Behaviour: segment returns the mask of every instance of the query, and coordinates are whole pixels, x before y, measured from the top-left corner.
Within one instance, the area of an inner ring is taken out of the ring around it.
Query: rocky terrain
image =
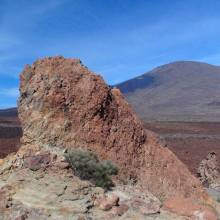
[[[220,67],[211,65],[205,63],[188,61],[179,61],[158,67],[149,72],[130,80],[121,83],[116,86],[120,89],[127,100],[133,107],[136,113],[145,121],[176,121],[183,122],[181,121],[214,122],[219,121],[220,117]]]
[[[210,152],[207,156],[206,158],[205,158],[201,161],[197,172],[202,183],[208,187],[213,188],[215,188],[217,185],[219,188],[220,184],[220,171],[219,162],[218,160],[215,152]]]
[[[30,157],[23,162],[27,165],[22,165],[22,160],[15,157],[10,159],[15,167],[10,168],[2,165],[0,183],[1,191],[0,212],[1,214],[0,219],[8,220],[11,219],[29,219],[33,220],[40,219],[44,220],[49,219],[57,220],[62,219],[80,220],[85,219],[121,219],[162,219],[166,220],[185,219],[182,217],[178,217],[177,214],[169,212],[166,208],[161,208],[161,202],[151,194],[147,192],[143,193],[138,186],[128,185],[122,185],[118,184],[112,191],[105,193],[103,189],[98,187],[93,186],[90,182],[81,180],[75,176],[72,170],[68,169],[68,165],[59,158],[54,155],[49,154],[45,152],[34,157]],[[44,158],[41,163],[37,165],[35,161],[37,157]]]
[[[167,148],[165,143],[153,132],[146,130],[123,97],[118,89],[113,89],[106,85],[102,78],[89,71],[78,59],[64,59],[62,56],[38,60],[32,65],[26,66],[20,77],[20,85],[19,116],[23,130],[22,145],[17,153],[8,156],[0,161],[0,205],[1,219],[129,219],[167,219],[218,220],[219,204],[207,194],[199,180],[192,175],[184,164]],[[93,151],[102,159],[111,159],[120,169],[119,175],[115,179],[115,186],[112,191],[106,192],[87,181],[80,180],[69,167],[63,155],[70,150],[79,147]]]

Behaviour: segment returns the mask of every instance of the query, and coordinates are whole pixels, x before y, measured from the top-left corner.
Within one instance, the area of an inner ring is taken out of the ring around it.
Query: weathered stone
[[[4,162],[4,160],[2,159],[0,159],[0,166],[2,166]]]
[[[177,214],[178,215],[187,217],[193,220],[198,220],[202,219],[207,220],[216,220],[218,219],[215,213],[211,208],[207,206],[201,205],[192,200],[188,198],[177,197],[173,197],[166,200],[163,206],[163,209]]]
[[[60,169],[66,169],[70,168],[70,166],[68,162],[65,162],[59,161],[54,164],[54,165],[58,167]]]
[[[146,203],[143,199],[139,198],[133,198],[131,202],[131,206],[134,208],[139,209],[142,214],[146,215],[159,213],[160,211],[160,203],[155,201],[147,202]]]
[[[103,201],[101,202],[99,207],[101,210],[106,211],[110,210],[113,206],[112,204],[105,200],[101,200]]]
[[[153,202],[152,203],[148,203],[143,206],[140,207],[140,210],[142,214],[146,215],[159,213],[160,211],[160,204]]]
[[[86,218],[85,217],[81,215],[81,216],[78,217],[77,220],[86,220]]]
[[[206,187],[213,187],[220,186],[220,165],[215,152],[210,152],[205,159],[201,161],[198,170],[198,174],[201,181]]]
[[[23,130],[23,145],[31,144],[44,148],[52,149],[56,148],[67,149],[78,147],[86,148],[96,152],[103,159],[110,159],[120,167],[120,175],[129,178],[133,178],[142,183],[143,189],[147,188],[154,194],[161,198],[166,198],[177,193],[187,197],[188,196],[198,199],[205,200],[207,196],[198,180],[194,178],[183,163],[178,160],[173,153],[168,150],[155,134],[149,131],[145,130],[141,122],[135,115],[128,104],[122,96],[119,90],[106,85],[102,78],[89,71],[78,59],[67,59],[60,57],[51,57],[36,61],[32,66],[26,66],[20,77],[20,90],[21,94],[19,102],[19,115]],[[37,169],[40,167],[36,165]]]
[[[0,211],[10,207],[11,205],[11,193],[13,192],[12,190],[12,186],[7,184],[1,188],[0,189]]]
[[[14,220],[24,220],[28,219],[28,217],[26,213],[24,214],[22,214],[16,217]]]
[[[8,199],[4,194],[4,192],[0,192],[0,210],[5,209],[8,205]]]
[[[50,155],[51,154],[41,154],[43,155],[39,155],[31,156],[29,157],[24,160],[24,166],[28,168],[33,171],[39,170],[40,168],[45,167],[49,164],[51,160]]]
[[[121,216],[128,211],[129,207],[128,205],[124,204],[120,204],[119,206],[115,206],[112,208],[112,212],[114,216]]]
[[[117,195],[113,194],[112,194],[107,197],[105,197],[99,200],[99,208],[102,210],[106,211],[110,210],[113,206],[118,206],[119,198]]]
[[[4,192],[4,197],[0,197],[6,199],[5,208],[7,204],[7,208],[0,209],[0,219],[14,219],[24,213],[28,213],[28,219],[40,219],[45,220],[49,219],[53,220],[57,219],[64,220],[69,219],[78,220],[79,216],[83,216],[87,219],[101,220],[102,219],[143,220],[147,219],[152,220],[185,220],[185,218],[179,218],[177,214],[172,214],[166,211],[152,215],[143,214],[140,208],[134,208],[130,205],[133,197],[140,196],[143,201],[143,205],[151,201],[153,202],[157,200],[149,193],[144,192],[136,186],[118,185],[109,192],[105,192],[106,198],[115,204],[109,211],[102,210],[97,206],[93,206],[93,195],[100,196],[104,193],[103,189],[94,186],[87,181],[83,181],[75,176],[67,179],[66,175],[70,170],[61,170],[57,169],[54,173],[53,166],[49,166],[45,171],[43,169],[33,172],[29,169],[17,168],[9,173],[6,173],[0,176],[0,187]],[[40,176],[43,172],[44,174],[41,179],[36,180],[36,176]],[[195,217],[202,214],[199,212],[195,212]],[[22,174],[23,181],[20,181],[20,177]],[[120,201],[118,203],[118,197],[120,197]]]
[[[116,195],[115,194],[111,194],[108,196],[108,200],[115,206],[117,206],[119,202],[120,198]]]

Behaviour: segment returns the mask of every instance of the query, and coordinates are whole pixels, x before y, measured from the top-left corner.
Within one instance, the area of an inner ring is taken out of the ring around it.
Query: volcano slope
[[[23,185],[23,191],[19,188],[21,194],[12,193],[9,186],[7,186],[8,182],[14,180],[15,172],[24,172],[18,176],[19,184],[23,184],[27,171],[23,169],[32,165],[30,161],[24,163],[28,159],[37,156],[44,154],[37,162],[45,163],[56,160],[62,156],[64,151],[80,147],[93,151],[102,159],[108,159],[113,161],[120,169],[119,178],[126,180],[133,179],[141,188],[142,192],[150,192],[162,201],[169,199],[169,198],[190,199],[195,202],[210,203],[210,198],[208,197],[199,181],[193,176],[182,162],[168,149],[165,146],[153,132],[145,129],[140,121],[133,112],[128,104],[123,97],[118,89],[113,89],[106,85],[102,78],[88,70],[78,59],[67,59],[60,56],[38,60],[32,65],[27,65],[20,76],[20,97],[18,109],[23,132],[22,145],[17,154],[8,157],[1,161],[0,184],[5,187],[16,201],[19,200],[22,204],[30,206],[29,197],[21,196],[30,191],[34,190],[29,183],[28,186]],[[57,168],[44,168],[43,173],[38,173],[35,179],[39,179],[43,178],[47,187],[51,186],[53,191],[60,187],[61,182],[56,188],[46,182],[51,179],[51,175],[57,179],[61,175],[65,182],[67,177]],[[34,200],[35,209],[41,207],[37,200]],[[68,186],[62,191],[61,196],[67,191]],[[36,188],[42,188],[34,181]],[[53,155],[52,159],[48,159],[48,154]],[[46,194],[45,199],[51,197]],[[64,212],[66,208],[59,208]],[[170,208],[170,201],[167,206]],[[41,177],[46,175],[47,174],[46,178]],[[30,175],[34,175],[32,171]],[[50,209],[54,210],[54,206]]]
[[[220,117],[219,111],[220,101],[220,67],[201,62],[187,61],[179,61],[160,66],[142,75],[116,85],[121,91],[127,100],[132,106],[137,114],[146,122],[153,121],[172,121],[187,122],[191,121],[204,122],[218,122]]]

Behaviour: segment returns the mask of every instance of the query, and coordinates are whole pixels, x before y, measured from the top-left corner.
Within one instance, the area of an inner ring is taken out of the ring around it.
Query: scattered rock
[[[51,160],[50,155],[50,154],[46,153],[48,154],[43,154],[32,156],[29,157],[24,160],[24,166],[28,168],[33,171],[36,171],[43,167],[44,167],[48,166]]]
[[[99,208],[102,210],[106,211],[110,210],[113,206],[118,206],[119,201],[119,197],[117,195],[113,194],[112,194],[107,197],[103,197],[105,198],[100,199],[98,203],[99,203]]]
[[[215,152],[210,152],[205,159],[201,161],[198,170],[198,174],[201,181],[206,187],[211,187],[220,186],[220,165]]]

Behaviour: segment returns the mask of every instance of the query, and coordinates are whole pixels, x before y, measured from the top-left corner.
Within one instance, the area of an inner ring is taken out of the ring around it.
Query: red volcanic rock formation
[[[177,195],[199,199],[204,199],[206,196],[201,185],[197,179],[193,177],[184,164],[178,160],[174,154],[164,147],[155,134],[144,129],[142,124],[123,97],[118,89],[112,89],[107,85],[101,77],[91,72],[77,59],[66,59],[62,57],[53,57],[36,61],[32,66],[26,66],[20,77],[21,82],[20,86],[19,115],[23,129],[23,145],[31,144],[36,146],[53,150],[54,149],[74,148],[79,147],[86,148],[96,152],[102,159],[109,159],[116,163],[120,168],[121,172],[127,175],[127,177],[137,178],[144,188],[150,190],[152,193],[161,198]]]

